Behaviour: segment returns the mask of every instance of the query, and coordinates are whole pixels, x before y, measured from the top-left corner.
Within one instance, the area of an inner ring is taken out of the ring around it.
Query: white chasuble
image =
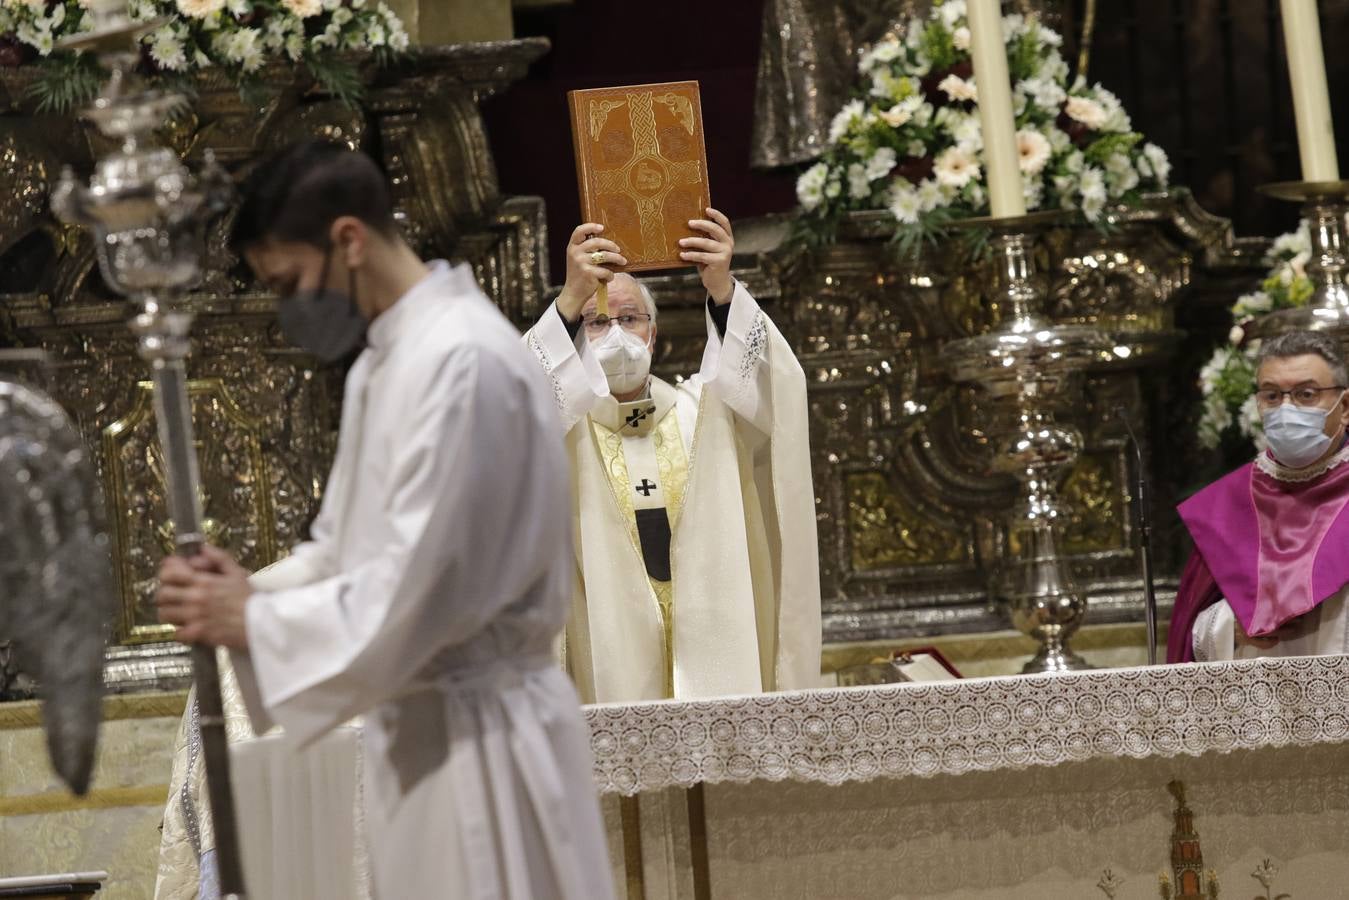
[[[550,655],[566,617],[572,579],[566,465],[552,393],[513,328],[481,293],[468,267],[437,264],[430,275],[371,324],[367,347],[348,375],[336,458],[311,540],[271,570],[245,610],[250,651],[232,654],[242,696],[258,734],[280,723],[286,739],[258,741],[277,754],[308,744],[358,714],[364,714],[363,803],[375,896],[381,900],[421,897],[522,900],[544,897],[589,900],[613,895],[586,731],[574,689]]]
[[[565,428],[572,467],[576,557],[574,599],[565,642],[565,664],[587,702],[620,702],[671,697],[688,698],[819,687],[821,630],[814,494],[809,461],[805,377],[787,342],[741,284],[736,285],[723,336],[707,313],[707,344],[699,373],[673,386],[653,377],[647,400],[618,405],[584,334],[571,335],[552,306],[525,338],[550,379]],[[659,557],[659,509],[669,527],[668,561]],[[627,419],[646,407],[651,421]],[[669,581],[658,578],[668,564]]]

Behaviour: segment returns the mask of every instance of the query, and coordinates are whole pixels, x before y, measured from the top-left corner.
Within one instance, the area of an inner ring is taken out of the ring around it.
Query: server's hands
[[[176,626],[175,638],[184,643],[247,649],[247,638],[244,611],[253,590],[248,580],[249,573],[224,551],[207,544],[199,555],[189,560],[179,556],[170,556],[163,560],[160,569],[160,585],[155,595],[160,622]]]

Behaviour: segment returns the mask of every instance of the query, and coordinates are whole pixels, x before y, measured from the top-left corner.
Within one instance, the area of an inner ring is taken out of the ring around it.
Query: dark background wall
[[[733,218],[788,210],[794,205],[794,171],[754,172],[748,166],[763,0],[734,0],[684,5],[613,0],[576,0],[574,5],[516,12],[516,34],[548,36],[554,49],[534,66],[528,78],[485,106],[489,132],[504,192],[542,195],[548,204],[553,280],[559,280],[560,248],[580,218],[565,92],[576,88],[689,79],[701,81],[712,201]],[[1277,234],[1296,223],[1296,209],[1257,194],[1259,184],[1300,177],[1277,0],[1099,0],[1089,76],[1117,92],[1133,116],[1135,127],[1172,154],[1175,181],[1192,187],[1205,209],[1233,219],[1239,234]],[[1349,56],[1336,50],[1349,35],[1349,0],[1322,0],[1322,23],[1340,146],[1349,147]],[[1081,20],[1083,0],[1063,4],[1070,61],[1077,55],[1071,34]],[[1341,158],[1349,173],[1349,150]]]

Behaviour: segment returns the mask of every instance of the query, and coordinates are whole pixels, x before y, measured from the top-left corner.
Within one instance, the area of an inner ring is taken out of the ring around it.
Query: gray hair
[[[1270,359],[1285,359],[1298,356],[1313,355],[1321,357],[1329,366],[1336,384],[1341,385],[1349,384],[1349,366],[1338,342],[1321,332],[1307,331],[1295,331],[1282,334],[1262,342],[1257,359],[1257,366]]]
[[[629,273],[624,272],[615,273],[615,278],[625,278],[632,283],[643,300],[651,317],[651,324],[655,325],[657,318],[657,305],[654,295],[647,285]]]

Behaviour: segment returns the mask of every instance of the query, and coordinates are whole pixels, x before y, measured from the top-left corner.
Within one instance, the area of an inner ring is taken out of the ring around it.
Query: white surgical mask
[[[1286,401],[1281,405],[1262,414],[1263,429],[1271,453],[1280,464],[1290,468],[1304,468],[1323,456],[1329,448],[1332,440],[1324,431],[1330,410],[1315,408],[1302,408]]]
[[[651,351],[646,341],[614,323],[605,335],[591,345],[606,375],[611,392],[618,394],[626,394],[639,389],[645,384],[650,372]]]

